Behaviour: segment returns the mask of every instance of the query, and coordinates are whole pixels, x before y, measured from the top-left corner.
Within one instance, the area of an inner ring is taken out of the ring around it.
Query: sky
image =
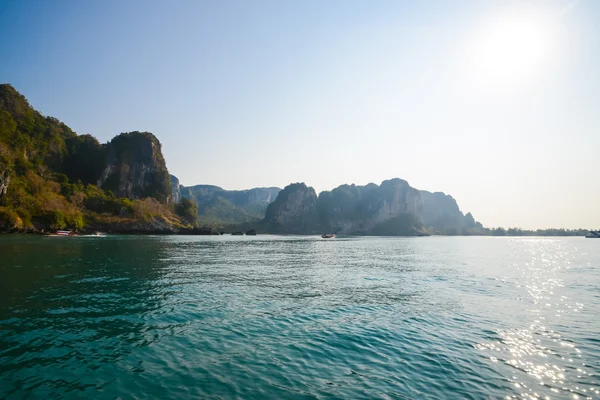
[[[366,184],[400,176],[416,188],[452,194],[463,212],[470,212],[486,226],[534,228],[600,228],[600,0],[514,1],[510,0],[366,1],[339,0],[265,1],[158,1],[0,0],[0,83],[11,83],[38,111],[58,118],[80,134],[90,133],[104,143],[123,131],[150,131],[160,139],[168,168],[184,185],[213,184],[228,189],[276,186],[283,187],[292,182],[304,182],[320,192],[347,183]]]

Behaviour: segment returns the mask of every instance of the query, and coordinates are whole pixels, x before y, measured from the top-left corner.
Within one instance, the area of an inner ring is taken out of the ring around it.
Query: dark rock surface
[[[295,183],[287,186],[280,192],[274,202],[269,205],[266,210],[264,222],[270,231],[284,233],[295,233],[299,234],[308,233],[316,233],[321,231],[317,210],[317,196],[315,191],[312,187],[308,187],[303,183]]]
[[[379,185],[371,183],[364,186],[342,185],[330,191],[324,191],[317,197],[313,189],[302,183],[288,185],[269,206],[262,224],[266,232],[312,234],[321,231],[354,235],[422,235],[430,233],[453,234],[473,234],[481,231],[482,227],[470,214],[464,215],[453,198],[440,192],[432,193],[415,189],[404,180],[396,178],[384,181]]]
[[[172,187],[165,161],[162,154],[160,142],[151,132],[136,132],[122,133],[111,140],[106,149],[106,165],[98,181],[98,186],[111,191],[118,196],[132,199],[152,197],[163,203],[168,203],[171,199]]]

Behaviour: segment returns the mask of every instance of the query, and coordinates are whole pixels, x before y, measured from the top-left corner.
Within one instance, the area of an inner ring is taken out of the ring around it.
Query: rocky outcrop
[[[441,192],[436,192],[432,193],[421,189],[420,193],[423,200],[423,221],[427,226],[446,227],[454,227],[461,224],[464,219],[464,215],[460,210],[457,203],[453,197]]]
[[[469,212],[465,215],[464,220],[464,224],[466,228],[471,229],[483,229],[483,228],[482,224],[476,221],[470,212]]]
[[[365,186],[343,185],[330,191],[322,192],[316,200],[312,189],[303,184],[294,184],[285,188],[267,210],[263,224],[266,231],[289,233],[315,233],[319,231],[343,234],[378,235],[422,235],[428,233],[460,234],[473,233],[482,226],[474,220],[471,214],[464,216],[453,198],[442,193],[432,193],[415,189],[404,180],[396,178],[384,181],[379,185],[371,183]]]
[[[399,179],[393,179],[382,182],[380,186],[373,184],[365,186],[343,185],[329,192],[322,192],[319,196],[318,208],[321,221],[326,226],[328,231],[345,234],[367,234],[377,226],[389,220],[395,219],[403,215],[409,215],[419,216],[422,211],[422,202],[418,191],[410,186],[406,181]],[[419,228],[419,221],[417,217],[415,231]],[[411,229],[403,229],[405,233]]]
[[[170,175],[170,177],[172,188],[172,201],[175,203],[180,202],[182,197],[181,195],[181,191],[180,184],[178,178],[173,175]]]
[[[161,144],[155,136],[148,132],[132,132],[121,134],[112,139],[106,150],[106,165],[97,183],[102,189],[112,191],[116,196],[134,199],[152,197],[163,203],[168,203],[171,199],[172,187],[161,149]]]
[[[86,229],[118,232],[161,233],[172,233],[191,228],[198,212],[191,207],[184,208],[182,217],[174,213],[172,208],[165,205],[171,197],[171,185],[159,141],[149,132],[133,132],[120,135],[104,145],[91,135],[78,135],[58,119],[43,115],[31,107],[27,100],[10,85],[0,83],[0,231],[35,231],[39,232],[62,228],[82,231]]]
[[[456,201],[453,197],[442,192],[430,192],[422,190],[420,193],[423,200],[423,224],[432,228],[436,233],[449,234],[461,234],[478,233],[477,231],[483,229],[482,225],[476,221],[470,213],[464,215],[461,211]]]
[[[276,199],[267,208],[264,221],[269,230],[282,233],[318,233],[321,229],[317,212],[317,196],[315,191],[312,187],[308,187],[303,183],[295,183],[285,187],[278,195]]]

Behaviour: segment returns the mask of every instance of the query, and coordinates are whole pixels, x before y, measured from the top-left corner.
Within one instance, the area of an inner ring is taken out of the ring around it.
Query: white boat
[[[56,233],[56,235],[63,236],[69,236],[71,231],[67,230],[57,230]]]
[[[599,238],[600,240],[600,231],[590,231],[590,234],[585,236],[587,238]]]

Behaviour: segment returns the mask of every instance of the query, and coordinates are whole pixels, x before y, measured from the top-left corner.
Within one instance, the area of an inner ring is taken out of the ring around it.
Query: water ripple
[[[595,242],[578,238],[340,238],[329,242],[311,237],[152,237],[118,236],[96,240],[92,238],[59,241],[28,237],[11,237],[0,240],[0,374],[0,398],[208,398],[269,398],[322,399],[326,398],[435,399],[596,399],[600,398],[600,297],[598,293],[600,250]]]

